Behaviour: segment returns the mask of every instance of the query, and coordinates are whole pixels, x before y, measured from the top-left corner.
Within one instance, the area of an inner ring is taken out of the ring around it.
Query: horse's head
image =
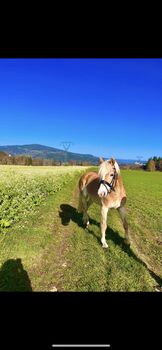
[[[120,173],[119,165],[118,164],[114,158],[104,161],[101,157],[100,159],[100,163],[99,172],[98,172],[100,180],[99,182],[98,193],[99,197],[105,197],[113,190],[115,190],[116,181],[119,173]]]

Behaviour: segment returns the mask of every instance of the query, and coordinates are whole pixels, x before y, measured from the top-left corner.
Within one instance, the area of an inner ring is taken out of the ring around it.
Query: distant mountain
[[[100,158],[89,154],[82,154],[70,152],[67,152],[63,150],[47,146],[36,144],[30,144],[28,145],[16,145],[0,146],[0,151],[2,151],[12,155],[12,156],[21,155],[31,156],[33,158],[40,158],[53,160],[65,162],[66,161],[75,160],[73,161],[79,162],[83,161],[90,162],[93,164],[98,164]],[[117,159],[118,163],[121,164],[131,164],[136,162],[136,160],[126,159]],[[143,161],[140,162],[144,163]]]
[[[89,154],[81,154],[77,153],[69,152],[59,149],[47,146],[36,144],[30,144],[28,145],[16,145],[0,146],[0,151],[2,151],[12,155],[12,156],[23,155],[30,156],[33,158],[40,158],[53,160],[60,161],[65,162],[63,161],[68,161],[73,160],[78,162],[85,161],[90,162],[94,164],[98,164],[98,162],[99,158]]]

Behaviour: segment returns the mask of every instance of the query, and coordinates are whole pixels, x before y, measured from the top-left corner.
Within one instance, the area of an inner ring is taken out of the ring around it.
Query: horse
[[[128,224],[126,218],[126,211],[125,207],[126,199],[126,192],[123,183],[121,175],[119,166],[116,160],[113,158],[106,160],[100,157],[100,164],[98,173],[96,172],[89,172],[85,173],[80,177],[79,182],[79,195],[78,212],[83,213],[83,223],[87,229],[88,228],[89,222],[89,217],[87,213],[88,209],[92,203],[97,203],[101,208],[101,224],[100,222],[102,236],[101,241],[103,248],[109,248],[105,238],[105,234],[107,227],[107,218],[108,210],[112,208],[116,208],[120,215],[123,225],[125,233],[125,243],[129,245],[130,243],[128,231]]]

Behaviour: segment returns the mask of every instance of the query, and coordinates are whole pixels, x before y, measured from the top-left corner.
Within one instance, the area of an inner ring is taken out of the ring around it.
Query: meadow
[[[102,249],[100,241],[100,208],[94,204],[89,208],[90,224],[89,229],[84,229],[82,222],[82,215],[77,212],[78,192],[78,181],[81,174],[86,171],[88,167],[52,167],[0,166],[0,291],[106,291],[155,291],[161,284],[162,270],[162,172],[148,172],[137,170],[125,170],[121,171],[127,194],[127,215],[129,227],[131,246],[126,246],[124,242],[124,231],[117,211],[113,209],[108,213],[108,227],[106,233],[106,238],[109,245],[109,249]]]
[[[0,165],[0,229],[1,231],[11,226],[13,222],[17,222],[24,216],[28,215],[32,211],[45,200],[48,195],[53,194],[57,192],[65,185],[68,180],[68,176],[70,176],[75,172],[84,169],[81,167],[76,167],[74,166],[69,169],[68,167],[61,167],[57,166],[53,167],[44,166],[44,167],[40,166],[36,167]]]

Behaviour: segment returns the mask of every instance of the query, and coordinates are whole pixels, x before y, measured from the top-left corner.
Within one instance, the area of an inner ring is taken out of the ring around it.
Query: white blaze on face
[[[105,184],[106,185],[102,184],[99,186],[98,193],[99,197],[103,197],[107,196],[107,195],[110,191],[110,187],[109,186]]]

